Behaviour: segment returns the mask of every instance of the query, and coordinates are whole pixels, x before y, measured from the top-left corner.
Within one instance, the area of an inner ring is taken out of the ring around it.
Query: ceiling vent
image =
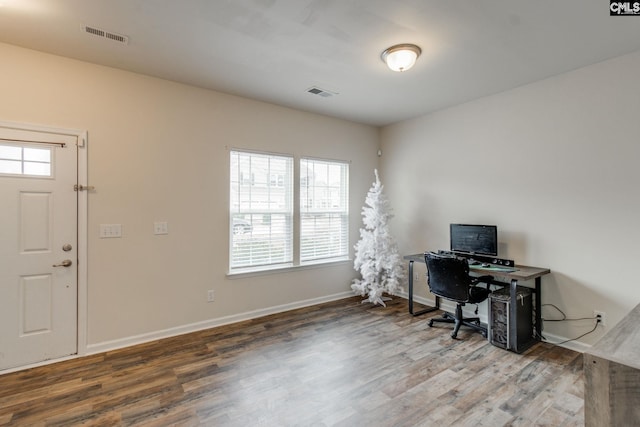
[[[306,92],[323,97],[331,97],[338,94],[338,92],[334,92],[314,86],[306,90],[308,91]]]
[[[127,45],[130,39],[126,36],[94,27],[86,26],[81,27],[85,33],[90,34],[94,36],[99,37],[106,39],[122,44]]]

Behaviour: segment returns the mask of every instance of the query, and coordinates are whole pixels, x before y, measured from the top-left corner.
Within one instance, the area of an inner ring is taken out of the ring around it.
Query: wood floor
[[[540,342],[521,356],[492,346],[481,335],[463,328],[455,341],[449,337],[450,325],[427,326],[428,314],[414,319],[407,312],[407,301],[396,297],[386,308],[360,303],[360,298],[351,298],[92,356],[0,376],[0,425],[41,426],[57,425],[224,426],[541,426],[583,426],[583,379],[582,354]]]

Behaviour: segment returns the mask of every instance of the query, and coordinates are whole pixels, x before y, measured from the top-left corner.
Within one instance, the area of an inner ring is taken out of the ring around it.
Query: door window
[[[51,147],[34,147],[26,145],[20,145],[0,144],[0,175],[39,177],[45,177],[49,178],[53,177],[52,170],[52,161],[53,159]]]

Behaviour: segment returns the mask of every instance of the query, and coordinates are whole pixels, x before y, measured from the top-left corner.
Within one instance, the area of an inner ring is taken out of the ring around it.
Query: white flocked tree
[[[397,245],[390,233],[388,223],[393,216],[390,204],[383,192],[383,186],[380,181],[377,170],[375,170],[375,180],[366,197],[365,205],[362,209],[364,228],[360,228],[360,239],[355,246],[355,253],[354,268],[360,272],[362,279],[354,279],[351,287],[355,293],[368,297],[362,301],[385,306],[383,292],[394,295],[401,291],[400,283],[404,276],[401,257],[398,251]]]

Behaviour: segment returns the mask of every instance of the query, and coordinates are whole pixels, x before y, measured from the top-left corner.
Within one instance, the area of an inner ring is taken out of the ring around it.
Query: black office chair
[[[430,327],[436,322],[455,323],[451,337],[455,339],[459,330],[462,325],[468,326],[481,333],[486,339],[487,335],[487,328],[482,326],[478,317],[472,318],[463,318],[462,307],[467,303],[476,304],[486,300],[491,292],[488,285],[494,280],[492,276],[473,277],[469,275],[469,265],[466,259],[448,255],[444,255],[428,252],[424,255],[428,273],[428,284],[431,292],[437,296],[457,302],[455,314],[445,312],[441,318],[430,319],[428,323]],[[475,286],[480,283],[486,283],[486,288]]]

